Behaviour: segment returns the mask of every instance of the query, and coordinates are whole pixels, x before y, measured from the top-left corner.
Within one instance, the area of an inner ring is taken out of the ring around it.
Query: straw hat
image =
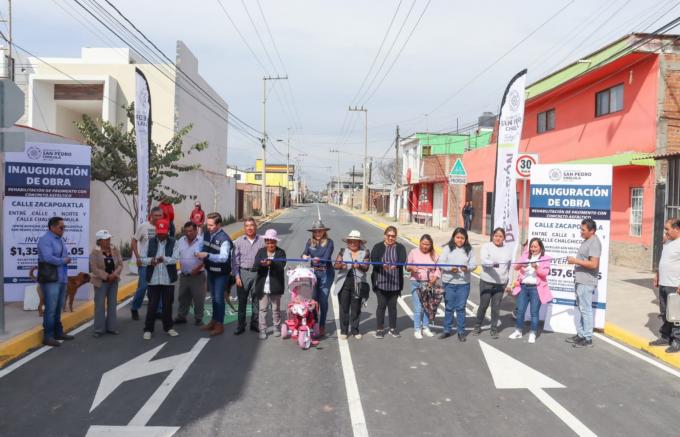
[[[308,231],[312,232],[318,230],[322,230],[327,231],[331,229],[327,227],[326,227],[320,219],[314,221],[311,229],[308,229]]]
[[[363,244],[367,243],[366,242],[366,240],[362,239],[360,231],[356,230],[352,230],[348,235],[348,236],[342,239],[346,244],[349,240],[351,240],[359,241]]]

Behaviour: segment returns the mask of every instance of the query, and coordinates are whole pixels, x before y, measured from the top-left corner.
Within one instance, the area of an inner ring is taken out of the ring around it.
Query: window
[[[234,179],[240,181],[241,179],[241,175],[237,173],[238,174],[234,174]]]
[[[262,174],[260,173],[256,173],[255,176],[255,180],[261,181],[262,179]]]
[[[551,130],[555,129],[555,108],[539,113],[537,117],[537,133],[542,133]]]
[[[294,181],[294,176],[293,174],[289,174],[288,176],[288,180],[290,181]]]
[[[630,214],[630,236],[641,236],[642,224],[643,198],[643,188],[632,188],[631,191]]]
[[[596,116],[600,116],[616,112],[623,110],[623,95],[624,91],[623,84],[621,84],[611,88],[601,91],[596,94]]]
[[[429,146],[423,146],[422,149],[422,156],[430,156],[431,154],[431,146],[427,145]]]

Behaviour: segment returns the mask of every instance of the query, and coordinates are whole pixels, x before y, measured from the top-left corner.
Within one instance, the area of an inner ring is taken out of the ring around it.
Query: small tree
[[[383,182],[393,184],[396,182],[397,168],[395,159],[391,159],[389,160],[384,160],[378,167],[378,173]]]
[[[138,215],[138,196],[136,137],[134,126],[134,103],[125,108],[128,119],[133,128],[127,131],[124,124],[115,126],[108,122],[103,122],[83,114],[82,121],[74,123],[92,150],[91,169],[91,179],[102,182],[113,195],[122,209],[126,212],[133,222],[133,226],[136,231]],[[166,179],[177,177],[182,173],[200,168],[199,164],[185,165],[180,163],[186,155],[206,149],[209,145],[205,141],[191,145],[187,151],[183,150],[183,138],[192,130],[192,125],[188,125],[175,133],[169,142],[163,145],[150,142],[149,149],[149,208],[152,200],[160,201],[165,198],[171,203],[176,204],[187,198],[195,200],[196,196],[183,194],[167,185]]]

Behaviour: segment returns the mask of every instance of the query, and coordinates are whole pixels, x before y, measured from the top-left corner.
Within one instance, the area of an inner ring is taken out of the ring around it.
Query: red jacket
[[[190,216],[190,220],[195,224],[200,227],[204,226],[205,220],[205,214],[203,210],[199,208],[194,208],[191,213]]]
[[[171,203],[160,202],[159,206],[163,211],[163,218],[168,220],[170,221],[174,221],[174,209]]]

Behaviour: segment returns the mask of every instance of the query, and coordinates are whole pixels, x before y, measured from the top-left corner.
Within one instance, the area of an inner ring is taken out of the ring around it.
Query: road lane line
[[[362,404],[350,351],[348,341],[340,339],[340,314],[338,298],[334,291],[335,287],[335,282],[330,290],[335,318],[335,322],[342,367],[353,433],[354,437],[367,437],[369,436]]]
[[[547,407],[560,419],[579,436],[586,437],[597,437],[597,435],[593,432],[571,413],[541,388],[529,388],[529,391]]]

